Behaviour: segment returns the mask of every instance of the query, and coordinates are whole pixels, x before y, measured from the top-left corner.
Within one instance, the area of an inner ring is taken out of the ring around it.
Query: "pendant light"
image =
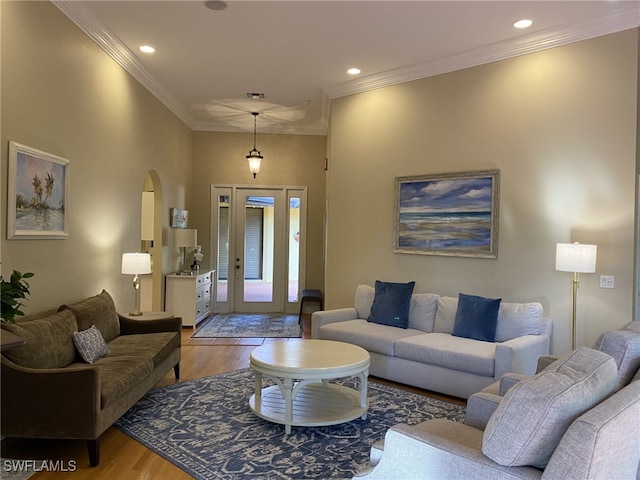
[[[261,160],[264,158],[261,154],[256,148],[256,120],[259,113],[257,112],[250,112],[254,117],[254,131],[253,129],[254,137],[254,141],[253,148],[246,157],[249,163],[250,171],[253,175],[254,179],[256,178],[256,174],[260,171]]]

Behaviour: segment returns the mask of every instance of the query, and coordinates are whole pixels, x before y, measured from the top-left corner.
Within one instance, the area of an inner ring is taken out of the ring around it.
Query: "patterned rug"
[[[27,480],[37,472],[35,471],[49,471],[42,467],[43,460],[25,460],[1,458],[0,459],[2,466],[0,477],[3,480]]]
[[[370,447],[376,441],[383,438],[388,428],[398,423],[416,424],[432,418],[446,418],[457,421],[463,421],[465,409],[461,406],[403,391],[369,381],[369,412],[366,420],[357,419],[344,424],[322,427],[293,427],[290,435],[284,435],[284,425],[271,423],[256,416],[249,408],[248,401],[253,392],[254,376],[252,370],[244,369],[232,372],[153,389],[114,424],[117,428],[174,464],[198,480],[203,479],[346,479],[367,467]],[[342,383],[353,385],[351,379]]]
[[[296,315],[269,314],[217,314],[210,319],[192,335],[192,338],[227,338],[231,337],[254,338],[258,337],[267,338],[276,338],[297,337],[301,337],[301,329]]]

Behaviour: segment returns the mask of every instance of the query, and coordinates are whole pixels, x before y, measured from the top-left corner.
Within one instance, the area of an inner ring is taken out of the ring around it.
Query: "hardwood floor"
[[[32,479],[39,480],[72,478],[74,480],[134,480],[187,480],[193,478],[180,469],[115,428],[111,427],[100,438],[100,464],[96,467],[89,467],[85,441],[62,440],[4,439],[1,446],[1,453],[3,458],[30,460],[35,459],[56,462],[58,467],[63,466],[67,471],[42,471],[33,475]],[[182,336],[181,382],[189,380],[249,367],[249,354],[255,347],[267,342],[288,340],[284,339],[241,338],[237,339],[192,339],[193,330],[185,327]],[[462,400],[370,377],[371,381],[395,386],[405,390],[465,405]],[[303,320],[303,338],[310,338],[310,315],[304,315]],[[157,385],[166,385],[175,383],[172,369]],[[7,466],[3,464],[0,468],[0,477]]]

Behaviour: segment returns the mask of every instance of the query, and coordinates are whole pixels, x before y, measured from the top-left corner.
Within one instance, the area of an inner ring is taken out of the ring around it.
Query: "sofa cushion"
[[[340,341],[360,346],[368,351],[390,356],[394,356],[395,344],[398,339],[419,335],[425,335],[422,331],[410,329],[403,329],[374,323],[361,319],[357,319],[327,324],[319,328],[318,333],[319,339]]]
[[[89,329],[79,332],[73,332],[73,342],[79,354],[84,361],[90,364],[110,353],[110,351],[99,330],[95,326],[91,326]]]
[[[155,368],[161,364],[164,360],[170,356],[173,351],[180,346],[180,337],[177,332],[159,332],[155,333],[122,335],[112,340],[108,345],[111,352],[111,356],[138,356],[151,359]]]
[[[446,333],[451,334],[453,331],[458,304],[458,298],[446,296],[439,296],[437,303],[437,309],[434,328],[434,332],[439,333]]]
[[[453,335],[459,337],[469,338],[481,341],[494,342],[495,340],[498,315],[501,299],[491,299],[479,296],[471,295],[460,293],[456,315],[454,324]]]
[[[119,318],[112,298],[104,289],[100,294],[85,299],[74,304],[61,306],[59,310],[68,309],[73,311],[76,316],[78,325],[78,330],[88,330],[93,324],[99,330],[106,342],[108,342],[120,334],[120,329]]]
[[[404,359],[483,376],[494,377],[494,370],[496,343],[480,342],[471,339],[453,336],[449,334],[437,333],[431,333],[400,338],[395,343],[395,356]]]
[[[427,293],[414,293],[411,297],[411,301],[409,309],[409,319],[408,328],[420,330],[426,332],[433,332],[437,308],[437,301],[440,295]],[[358,318],[365,319],[369,317],[375,294],[375,290],[372,286],[366,285],[359,285],[356,290],[354,305],[358,314]]]
[[[100,405],[102,409],[117,401],[118,397],[128,392],[137,384],[150,375],[153,370],[153,363],[151,359],[145,358],[138,356],[110,356],[112,355],[101,358],[92,364],[99,369],[100,389]]]
[[[526,335],[540,335],[541,331],[543,312],[543,308],[542,304],[538,302],[518,303],[502,302],[499,309],[498,316],[495,342],[502,342]]]
[[[411,298],[415,282],[402,283],[384,282],[376,280],[375,285],[375,294],[373,303],[368,321],[379,324],[393,326],[407,329],[409,320],[409,310],[411,302]]]
[[[544,468],[565,432],[575,419],[611,394],[615,389],[617,369],[614,359],[610,355],[585,347],[580,347],[535,376],[521,381],[508,390],[503,399],[489,420],[484,432],[482,450],[485,455],[500,465],[509,466],[522,466],[527,465]]]
[[[408,328],[430,333],[434,331],[435,318],[437,309],[437,301],[440,295],[426,293],[412,294],[409,315]]]
[[[526,335],[537,335],[541,334],[542,325],[543,307],[539,302],[521,303],[502,302],[498,313],[498,317],[495,342],[502,342]],[[435,321],[434,331],[441,333],[452,333],[454,327],[458,304],[458,299],[454,297],[442,296],[438,298],[438,306]]]
[[[358,314],[358,318],[363,319],[369,318],[371,310],[375,295],[375,288],[369,285],[359,285],[356,289],[354,304]]]
[[[75,315],[72,311],[63,311],[59,312],[52,312],[47,316],[31,320],[18,321],[17,323],[3,323],[2,328],[26,340],[25,345],[2,352],[11,361],[22,366],[32,368],[61,368],[70,364],[76,359],[76,352],[73,341],[73,334],[78,328]]]
[[[597,341],[594,348],[610,355],[614,358],[618,367],[618,376],[616,389],[619,389],[628,384],[640,367],[640,332],[636,332],[631,329],[618,330],[605,332]]]
[[[631,321],[621,329],[624,330],[629,330],[638,333],[640,333],[640,321]]]

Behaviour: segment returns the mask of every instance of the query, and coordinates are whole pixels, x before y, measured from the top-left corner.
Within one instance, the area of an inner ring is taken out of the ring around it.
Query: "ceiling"
[[[331,99],[473,66],[640,26],[640,0],[540,1],[331,1],[325,0],[269,1],[228,0],[223,11],[206,8],[203,1],[75,1],[52,0],[54,4],[193,130],[220,131],[253,131],[253,111],[258,112],[258,132],[326,135]],[[513,22],[523,18],[533,19],[533,25],[524,31],[513,28]],[[152,54],[140,53],[138,46],[150,44],[157,50]],[[347,75],[347,69],[354,66],[361,69],[360,76]],[[247,99],[247,93],[264,93],[264,99]]]

